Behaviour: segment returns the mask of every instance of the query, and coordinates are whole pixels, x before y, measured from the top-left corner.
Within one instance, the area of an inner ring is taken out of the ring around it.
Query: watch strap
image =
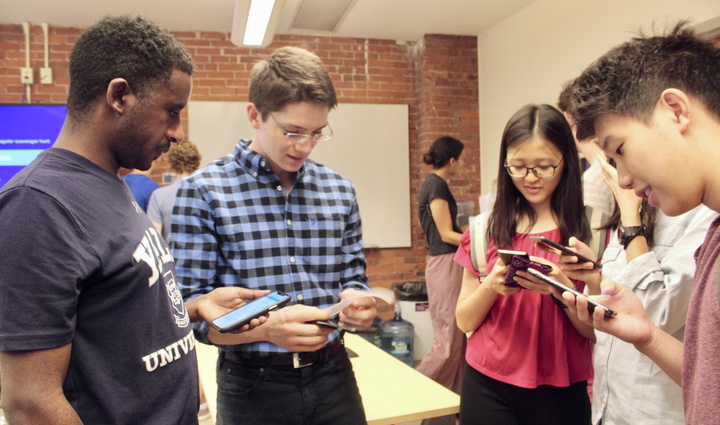
[[[640,236],[646,237],[646,231],[645,226],[634,226],[622,227],[622,225],[619,229],[620,233],[620,241],[624,249],[626,249],[630,243],[635,237]]]

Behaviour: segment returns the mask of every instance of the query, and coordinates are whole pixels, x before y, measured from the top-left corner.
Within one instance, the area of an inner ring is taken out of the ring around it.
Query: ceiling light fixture
[[[272,42],[278,21],[286,0],[236,0],[231,39],[234,44],[240,46],[267,46]]]

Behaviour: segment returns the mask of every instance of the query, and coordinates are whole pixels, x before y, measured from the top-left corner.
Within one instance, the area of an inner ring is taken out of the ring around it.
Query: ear
[[[686,132],[690,123],[692,115],[691,110],[692,103],[688,97],[682,90],[672,88],[674,89],[667,89],[662,92],[658,101],[657,108],[668,114],[678,127],[678,130],[682,133]]]
[[[250,102],[247,106],[246,110],[249,121],[252,127],[256,130],[260,128],[260,123],[262,120],[262,115],[254,103]]]
[[[114,78],[108,85],[106,95],[106,101],[108,105],[112,110],[121,115],[128,110],[128,96],[133,95],[133,92],[126,80],[122,78]]]

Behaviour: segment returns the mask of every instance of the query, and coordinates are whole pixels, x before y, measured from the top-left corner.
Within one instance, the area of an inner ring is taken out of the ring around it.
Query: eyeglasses
[[[563,159],[555,165],[540,165],[533,167],[528,167],[517,165],[507,165],[507,162],[504,166],[510,176],[515,177],[526,177],[531,170],[535,176],[539,178],[546,178],[554,176],[556,170],[558,166],[562,163]]]
[[[321,142],[329,140],[335,135],[332,129],[328,123],[329,133],[323,133],[305,134],[287,131],[283,127],[274,117],[272,113],[269,113],[269,115],[280,129],[285,137],[285,139],[293,143],[298,143],[302,144],[312,139],[313,142]]]

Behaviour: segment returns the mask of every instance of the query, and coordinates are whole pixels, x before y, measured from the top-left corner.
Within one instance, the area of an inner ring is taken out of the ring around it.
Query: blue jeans
[[[217,425],[279,425],[283,424],[304,425],[366,425],[364,410],[352,367],[345,348],[341,347],[338,351],[326,359],[307,367],[296,369],[289,367],[246,365],[230,362],[220,356],[218,360],[217,381]]]

